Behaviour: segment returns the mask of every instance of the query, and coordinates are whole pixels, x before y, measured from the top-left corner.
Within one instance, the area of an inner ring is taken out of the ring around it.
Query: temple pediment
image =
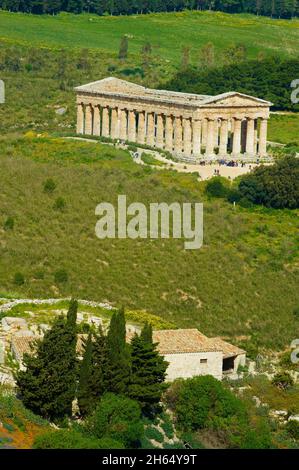
[[[249,107],[264,106],[269,107],[272,103],[264,100],[237,92],[229,92],[223,94],[217,95],[209,98],[205,100],[204,105],[213,106],[236,107]]]
[[[74,88],[79,92],[81,91],[83,92],[98,93],[110,93],[132,95],[139,95],[144,93],[145,87],[141,86],[134,83],[123,80],[113,77],[109,77],[104,79],[89,83],[85,85]]]

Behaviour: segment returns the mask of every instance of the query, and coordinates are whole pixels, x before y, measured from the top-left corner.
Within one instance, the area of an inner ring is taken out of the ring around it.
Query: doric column
[[[100,113],[100,108],[99,106],[95,106],[94,108],[93,121],[93,135],[100,136],[101,132],[101,128]]]
[[[184,118],[183,121],[183,141],[184,155],[190,157],[191,155],[191,134],[192,136],[191,129],[191,123],[190,119]]]
[[[228,120],[226,119],[222,119],[221,123],[220,132],[220,141],[219,152],[219,156],[224,157],[228,156],[227,155],[228,139]]]
[[[145,140],[145,114],[144,112],[140,112],[138,115],[138,129],[137,138],[137,142],[141,144],[144,144]]]
[[[246,152],[247,138],[247,119],[241,121],[241,151],[242,153]]]
[[[258,119],[255,119],[254,124],[254,155],[257,155],[258,151]]]
[[[202,124],[200,120],[196,119],[195,118],[192,122],[193,132],[193,139],[192,137],[193,143],[193,153],[194,157],[200,157],[201,153],[201,130]]]
[[[202,122],[202,144],[205,148],[207,144],[207,140],[208,124],[208,119],[206,118],[204,118]]]
[[[217,118],[214,123],[214,147],[218,147],[219,143],[219,124]]]
[[[76,130],[77,134],[83,134],[84,132],[84,110],[83,105],[84,104],[81,103],[77,104],[77,126]]]
[[[165,149],[170,152],[174,151],[173,150],[173,121],[172,116],[166,116],[165,127]]]
[[[136,119],[135,112],[131,110],[129,110],[128,115],[128,140],[131,142],[135,142],[136,140]]]
[[[232,152],[233,156],[237,157],[240,155],[241,149],[241,119],[235,118],[234,119],[234,123],[233,144],[233,148]]]
[[[86,105],[85,110],[85,134],[90,135],[92,134],[92,113],[93,113],[91,105]]]
[[[254,119],[249,118],[247,121],[247,126],[246,145],[246,155],[252,157],[250,156],[254,156],[254,148],[255,128],[255,123]]]
[[[260,126],[259,145],[259,156],[262,157],[266,156],[267,154],[267,126],[268,120],[264,118],[262,119],[261,120]]]
[[[108,107],[104,107],[102,111],[102,136],[107,137],[109,137],[110,133],[109,118],[109,109]]]
[[[111,113],[111,137],[112,139],[116,139],[119,137],[118,120],[118,109],[116,108],[112,108]]]
[[[155,143],[155,114],[153,113],[148,113],[147,116],[147,144],[150,146],[154,147]]]
[[[125,109],[121,109],[120,112],[120,131],[119,133],[120,139],[126,141],[127,139],[127,113]]]
[[[159,148],[164,148],[164,126],[163,115],[159,114],[157,116],[157,125],[156,142],[156,146]]]
[[[182,125],[181,118],[179,117],[175,117],[174,126],[174,152],[178,154],[181,154],[182,150]]]
[[[207,158],[208,157],[214,156],[215,135],[215,120],[213,119],[208,119],[207,135],[206,152],[205,154]]]

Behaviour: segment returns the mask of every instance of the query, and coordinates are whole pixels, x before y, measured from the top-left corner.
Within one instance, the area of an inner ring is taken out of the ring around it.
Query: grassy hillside
[[[191,48],[193,62],[198,63],[198,53],[201,46],[209,41],[213,42],[218,52],[231,46],[232,42],[246,44],[249,58],[256,57],[261,50],[261,44],[264,55],[277,54],[286,57],[298,54],[299,28],[299,20],[273,20],[269,18],[250,15],[233,15],[211,12],[187,12],[113,17],[100,17],[86,14],[82,15],[61,14],[57,16],[40,16],[0,12],[0,37],[13,41],[28,43],[32,46],[43,46],[55,48],[88,48],[113,53],[118,53],[120,38],[124,35],[128,35],[131,53],[138,54],[144,42],[150,41],[156,53],[164,59],[176,63],[180,61],[182,47],[187,46]]]
[[[129,201],[142,201],[147,204],[153,201],[202,201],[204,183],[198,183],[197,176],[141,167],[134,163],[126,152],[98,144],[65,141],[45,138],[28,139],[1,139],[0,146],[1,193],[0,198],[0,285],[3,292],[15,291],[21,295],[42,297],[73,295],[83,298],[108,301],[136,309],[145,309],[183,327],[197,327],[207,334],[222,335],[256,351],[257,347],[282,348],[299,335],[299,323],[292,311],[299,305],[298,284],[298,213],[289,211],[253,210],[235,208],[224,202],[204,200],[204,248],[194,251],[184,251],[182,240],[98,240],[94,235],[96,205],[102,201],[116,202],[117,194],[126,194]],[[44,193],[43,186],[46,178],[52,178],[57,185],[53,194]],[[66,283],[55,281],[55,272],[63,268],[69,275]],[[18,271],[26,277],[24,285],[16,285],[13,278]],[[8,230],[3,228],[8,217],[14,218],[14,229]],[[54,209],[58,198],[64,198],[65,208]]]
[[[55,50],[36,48],[30,48],[5,42],[0,43],[0,57],[1,79],[5,81],[6,103],[0,105],[0,130],[1,134],[21,132],[31,129],[41,132],[46,131],[63,133],[75,130],[76,115],[74,86],[111,75],[154,87],[162,80],[166,80],[176,69],[155,56],[151,58],[150,66],[144,71],[141,58],[130,57],[124,62],[112,57],[107,53],[97,53],[85,50],[71,50],[66,53],[62,50]],[[272,115],[269,124],[269,140],[285,143],[298,141],[299,123],[299,114],[291,115]],[[64,108],[64,114],[58,114],[59,108]]]

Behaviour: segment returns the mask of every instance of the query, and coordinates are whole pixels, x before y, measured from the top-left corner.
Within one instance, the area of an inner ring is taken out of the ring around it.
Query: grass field
[[[269,141],[279,142],[285,144],[295,142],[299,145],[299,113],[295,114],[275,115],[271,114],[271,118],[269,121],[269,130],[268,137]]]
[[[259,348],[282,348],[299,335],[299,323],[292,311],[299,305],[298,283],[298,212],[283,211],[235,209],[227,203],[205,200],[203,193],[204,183],[198,183],[196,176],[137,166],[126,152],[98,144],[63,141],[59,139],[27,139],[2,139],[0,146],[1,193],[0,198],[0,290],[17,292],[23,296],[45,297],[73,295],[77,297],[105,301],[139,310],[144,309],[182,327],[197,327],[209,335],[220,334],[255,351]],[[98,240],[93,232],[97,218],[94,214],[96,205],[102,201],[116,202],[117,194],[126,194],[129,201],[141,201],[147,204],[153,201],[205,201],[204,247],[199,250],[184,250],[182,240]],[[43,186],[46,178],[52,178],[57,184],[53,194],[44,193]],[[69,280],[63,284],[55,281],[55,271],[65,268]],[[22,272],[26,282],[18,287],[14,282],[15,272]],[[4,224],[9,216],[15,221],[13,230],[4,230]],[[63,198],[66,206],[55,210],[57,198]]]
[[[129,51],[137,55],[145,42],[149,41],[152,45],[154,52],[165,60],[176,63],[180,62],[182,47],[187,46],[191,48],[192,61],[197,64],[199,50],[204,43],[213,42],[218,53],[230,47],[234,43],[241,43],[247,46],[248,57],[253,58],[262,50],[265,55],[278,54],[283,57],[298,56],[299,30],[299,20],[274,20],[269,18],[250,15],[233,15],[211,12],[186,12],[114,17],[101,17],[87,14],[81,15],[62,14],[55,16],[20,14],[0,12],[0,38],[12,41],[17,41],[34,46],[42,46],[56,48],[88,48],[117,54],[120,40],[123,35],[129,35]]]

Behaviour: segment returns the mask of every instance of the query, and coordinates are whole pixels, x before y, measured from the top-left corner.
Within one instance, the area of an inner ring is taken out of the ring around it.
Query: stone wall
[[[211,375],[220,381],[222,378],[222,363],[223,353],[219,351],[220,352],[209,352],[191,353],[169,354],[165,355],[164,358],[169,364],[167,371],[167,381],[172,381],[178,378],[189,378],[200,375]],[[207,363],[201,363],[201,360],[207,360]]]

